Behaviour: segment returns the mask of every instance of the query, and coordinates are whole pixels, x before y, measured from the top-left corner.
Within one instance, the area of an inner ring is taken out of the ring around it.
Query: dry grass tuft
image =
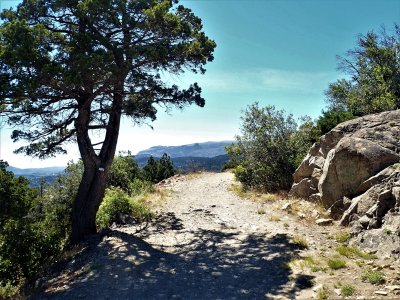
[[[258,202],[264,203],[273,202],[282,199],[286,198],[286,194],[282,192],[283,193],[263,193],[258,191],[246,189],[243,185],[237,182],[230,186],[229,190],[237,195],[241,198],[247,199]]]

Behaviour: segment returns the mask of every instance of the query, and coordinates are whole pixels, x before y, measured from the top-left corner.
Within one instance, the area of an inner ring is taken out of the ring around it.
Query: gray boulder
[[[392,164],[400,161],[400,109],[366,116],[342,123],[337,126],[321,138],[319,143],[314,144],[306,157],[293,175],[294,181],[293,189],[289,192],[293,197],[320,199],[327,208],[344,197],[352,198],[366,191],[367,185],[361,186],[364,182]]]
[[[322,175],[319,180],[318,189],[321,195],[321,199],[325,206],[329,207],[336,201],[341,199],[345,196],[350,198],[356,196],[360,185],[369,178],[375,175],[383,169],[399,161],[399,154],[393,151],[383,147],[378,144],[368,140],[352,137],[344,137],[339,142],[328,154],[323,167]]]
[[[362,117],[340,124],[321,138],[319,142],[312,147],[306,157],[293,175],[294,183],[290,193],[293,196],[321,202],[328,210],[332,218],[340,220],[339,224],[351,227],[354,242],[363,248],[383,254],[400,256],[400,156],[400,110],[396,110]]]
[[[377,220],[379,226],[384,223],[384,219],[389,210],[396,209],[400,206],[400,197],[399,193],[400,189],[400,164],[396,164],[386,168],[370,179],[368,181],[376,183],[365,192],[351,200],[350,206],[343,214],[340,221],[340,225],[348,225],[351,221],[354,215],[358,215],[360,219],[356,221],[360,223],[365,228],[366,223],[366,218],[372,219],[373,218]],[[364,186],[369,185],[364,182]]]

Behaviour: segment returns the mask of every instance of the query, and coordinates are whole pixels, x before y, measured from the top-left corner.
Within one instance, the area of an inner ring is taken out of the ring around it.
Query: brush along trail
[[[392,262],[387,259],[381,261],[367,257],[343,257],[335,249],[341,245],[334,237],[346,230],[334,224],[329,226],[317,226],[314,220],[322,216],[320,210],[311,203],[298,200],[284,200],[259,194],[245,194],[240,197],[232,190],[239,189],[232,173],[220,173],[205,173],[183,176],[176,176],[160,184],[159,189],[166,191],[168,196],[156,206],[157,212],[153,221],[145,224],[116,226],[92,238],[78,251],[65,262],[37,282],[37,290],[32,299],[294,299],[307,299],[319,297],[340,298],[343,286],[350,285],[355,287],[352,297],[396,297],[399,274],[398,262]],[[386,279],[386,284],[376,286],[362,280],[362,272],[368,268],[375,268],[382,271]],[[346,267],[335,270],[329,268],[327,261],[340,258],[346,261]]]

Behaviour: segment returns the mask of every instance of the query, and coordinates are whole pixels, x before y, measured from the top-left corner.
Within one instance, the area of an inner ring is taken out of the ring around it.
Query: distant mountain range
[[[211,142],[199,143],[177,146],[157,146],[138,152],[134,157],[138,164],[142,167],[146,164],[149,157],[152,156],[159,159],[165,152],[169,155],[173,161],[175,168],[186,172],[191,171],[205,170],[208,171],[221,171],[222,167],[229,161],[229,157],[225,151],[225,147],[232,144],[232,141],[224,141],[220,142]],[[10,166],[6,168],[17,176],[23,176],[30,180],[32,186],[38,186],[43,179],[49,182],[53,182],[57,177],[58,174],[62,173],[66,167],[26,168],[28,169],[17,168]]]
[[[219,172],[229,160],[229,157],[225,151],[225,147],[231,145],[233,141],[223,141],[219,142],[213,142],[197,143],[178,146],[156,146],[139,152],[135,155],[135,159],[142,168],[147,162],[149,157],[152,156],[156,158],[160,158],[166,152],[171,158],[174,164],[175,168],[184,172],[201,170]]]
[[[171,158],[184,157],[206,157],[210,158],[226,154],[225,147],[232,144],[232,141],[222,141],[220,142],[213,142],[197,143],[178,146],[155,146],[145,150],[138,152],[135,156],[138,160],[142,157],[151,157],[149,156],[157,157],[161,157],[166,152]]]
[[[6,170],[13,172],[15,175],[20,176],[22,175],[26,177],[28,175],[41,176],[56,175],[63,172],[65,169],[65,167],[55,167],[35,168],[29,168],[25,169],[17,168],[10,166],[6,168],[8,169]]]
[[[57,167],[35,168],[29,168],[25,169],[17,168],[10,166],[6,170],[13,172],[15,176],[23,176],[29,180],[30,181],[30,185],[34,187],[39,186],[41,181],[43,180],[50,183],[54,181],[57,177],[58,174],[62,173],[65,169],[65,167]]]

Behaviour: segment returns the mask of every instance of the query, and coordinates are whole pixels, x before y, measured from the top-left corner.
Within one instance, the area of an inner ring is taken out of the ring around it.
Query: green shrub
[[[329,259],[327,263],[329,267],[330,268],[336,270],[336,269],[345,268],[346,266],[346,261],[339,259],[330,259],[330,261]]]
[[[7,220],[12,219],[19,219],[25,216],[28,212],[32,206],[34,199],[37,198],[37,191],[29,187],[29,182],[26,178],[22,177],[15,177],[13,173],[5,169],[8,165],[5,161],[0,160],[0,228],[2,228]]]
[[[148,181],[139,179],[140,178],[134,178],[133,181],[129,183],[129,189],[132,196],[140,195],[143,194],[150,193],[154,191],[154,187],[152,183]]]
[[[318,118],[316,127],[321,135],[325,134],[331,130],[336,126],[341,123],[355,118],[352,113],[343,109],[339,108],[331,108],[326,111],[322,111],[322,115]]]
[[[137,200],[132,199],[130,203],[131,205],[131,214],[134,219],[139,222],[142,222],[150,220],[153,216],[153,214],[144,204]]]
[[[18,292],[19,287],[17,286],[15,286],[8,282],[9,283],[0,284],[0,299],[11,299],[16,298],[15,296]]]
[[[341,289],[341,295],[343,295],[345,297],[349,297],[353,295],[355,291],[355,290],[354,286],[350,285],[344,285]]]
[[[174,168],[173,163],[170,157],[165,153],[164,153],[162,157],[158,160],[151,156],[148,160],[146,165],[143,168],[143,177],[148,181],[155,183],[157,183],[174,175],[175,175],[176,171]]]
[[[115,157],[110,169],[108,176],[107,187],[118,187],[122,189],[128,193],[131,193],[130,186],[130,182],[140,177],[140,173],[141,171],[137,163],[134,159],[129,151],[124,157],[121,152],[120,155]]]
[[[96,223],[100,228],[104,228],[110,226],[114,222],[118,221],[118,214],[131,214],[132,208],[130,202],[130,198],[128,194],[121,189],[116,188],[106,189],[106,193],[103,201],[100,206],[96,216]]]
[[[130,196],[122,190],[117,188],[106,189],[106,194],[102,203],[100,206],[96,216],[96,223],[99,228],[105,228],[109,226],[118,221],[118,215],[123,214],[130,215],[138,221],[142,221],[149,220],[152,215],[148,208],[141,203]]]
[[[351,234],[347,232],[342,232],[344,233],[340,233],[335,236],[335,240],[340,243],[347,243],[351,238]]]
[[[381,284],[385,283],[385,277],[383,273],[377,270],[374,270],[370,268],[367,268],[363,273],[361,278],[363,281],[367,281],[372,284]]]
[[[320,300],[324,300],[329,298],[331,294],[331,291],[329,289],[326,285],[323,285],[322,288],[318,289],[316,297]]]
[[[314,134],[312,130],[313,125],[309,118],[305,118],[302,125],[299,128],[292,115],[288,114],[283,110],[276,110],[274,106],[259,107],[258,103],[254,103],[247,108],[242,116],[241,135],[236,137],[236,144],[226,148],[233,165],[237,165],[234,172],[237,179],[247,188],[252,188],[263,191],[272,192],[283,190],[287,190],[291,187],[293,180],[292,175],[299,163],[303,158],[314,140],[311,136]]]
[[[81,164],[71,164],[67,167],[66,174],[59,176],[54,184],[41,192],[43,198],[39,198],[36,191],[28,186],[29,181],[22,177],[16,178],[12,173],[5,170],[6,164],[0,161],[0,204],[4,209],[0,210],[1,217],[0,236],[0,297],[10,297],[26,279],[34,275],[44,266],[52,262],[61,252],[66,244],[70,226],[70,215],[72,203],[80,178]]]
[[[362,251],[356,247],[346,246],[347,245],[342,245],[338,247],[337,246],[336,250],[338,253],[344,256],[349,258],[360,257],[366,259],[375,259],[378,257],[377,256],[373,254],[369,254]]]

